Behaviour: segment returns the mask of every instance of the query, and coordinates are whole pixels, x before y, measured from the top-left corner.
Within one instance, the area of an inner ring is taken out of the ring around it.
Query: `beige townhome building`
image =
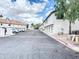
[[[15,20],[6,19],[0,18],[0,37],[4,37],[6,35],[11,36],[9,35],[14,35],[14,32],[17,32],[26,31],[27,28],[26,27],[27,24],[23,22]]]

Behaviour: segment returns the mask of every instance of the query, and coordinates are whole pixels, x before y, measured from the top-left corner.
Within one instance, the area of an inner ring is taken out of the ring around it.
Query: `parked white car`
[[[14,33],[18,33],[19,31],[19,30],[15,28],[11,31]]]

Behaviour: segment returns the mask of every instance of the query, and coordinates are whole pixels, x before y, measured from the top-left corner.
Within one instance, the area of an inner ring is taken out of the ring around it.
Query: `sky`
[[[33,23],[31,22],[35,23],[39,23],[43,21],[49,14],[52,10],[53,12],[55,8],[54,7],[55,3],[54,0],[0,0],[0,14],[1,14],[5,17],[3,18],[8,18],[22,21],[26,22],[30,22]]]

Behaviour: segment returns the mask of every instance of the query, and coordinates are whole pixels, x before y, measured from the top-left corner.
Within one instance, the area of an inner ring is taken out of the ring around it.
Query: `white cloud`
[[[31,17],[33,18],[28,18],[27,20],[24,18],[24,22],[25,20],[27,21],[33,23],[42,23],[43,19],[43,17],[35,18]]]
[[[49,1],[47,0],[43,0],[47,2]]]
[[[40,19],[36,17],[39,16],[36,14],[37,12],[41,12],[44,8],[45,7],[46,3],[39,3],[37,4],[35,3],[33,5],[30,5],[30,3],[28,2],[28,0],[16,0],[16,2],[14,4],[13,3],[11,3],[11,0],[2,0],[0,1],[0,10],[1,12],[0,13],[6,16],[12,17],[13,16],[15,18],[16,15],[16,18],[22,18],[23,17],[26,18],[27,21],[29,19],[30,22],[31,20],[34,21],[35,20],[37,22],[37,19]],[[39,20],[38,21],[41,21],[41,19]],[[47,1],[47,0],[44,1]],[[27,18],[29,18],[27,19]],[[41,18],[41,17],[40,17]],[[33,20],[32,19],[33,19]]]
[[[27,18],[37,17],[39,15],[27,13],[22,13],[24,14],[19,14],[18,17],[24,18],[28,19]]]

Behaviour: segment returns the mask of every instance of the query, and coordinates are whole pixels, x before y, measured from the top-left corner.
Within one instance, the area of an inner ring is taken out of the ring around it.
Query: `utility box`
[[[5,35],[5,29],[4,28],[0,28],[0,37],[4,37]]]

